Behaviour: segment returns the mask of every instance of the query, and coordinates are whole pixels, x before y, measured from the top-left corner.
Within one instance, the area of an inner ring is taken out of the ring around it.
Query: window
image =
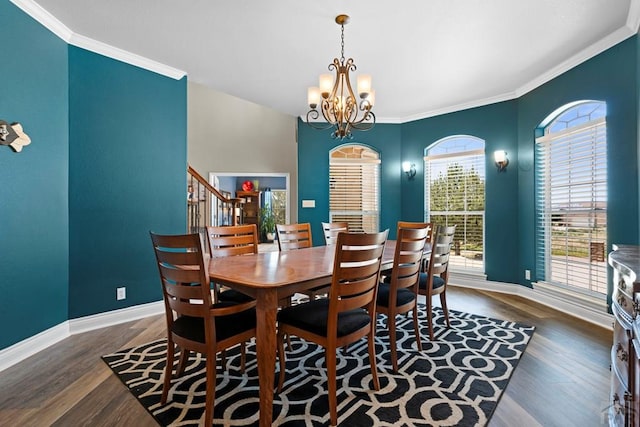
[[[351,144],[338,147],[330,152],[329,191],[330,198],[329,203],[330,222],[348,222],[350,231],[357,232],[379,232],[379,180],[380,159],[377,152],[365,146]]]
[[[484,272],[484,216],[485,194],[485,169],[484,140],[471,136],[459,135],[442,139],[425,150],[425,220],[438,225],[456,225],[456,230],[450,264],[452,268]]]
[[[543,135],[536,139],[536,202],[537,234],[536,257],[538,278],[552,284],[605,295],[607,291],[606,258],[607,213],[606,104],[602,102],[586,101],[568,105],[558,113],[554,113],[541,126]]]

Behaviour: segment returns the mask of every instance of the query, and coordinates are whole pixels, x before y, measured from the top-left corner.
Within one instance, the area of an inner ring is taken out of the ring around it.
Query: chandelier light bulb
[[[358,93],[361,99],[366,98],[371,91],[371,76],[367,74],[360,74],[357,78],[357,87]]]
[[[320,89],[317,87],[309,87],[308,90],[308,101],[309,107],[313,109],[317,107],[317,106],[320,102],[321,97],[320,93]]]
[[[323,98],[328,98],[334,84],[333,80],[333,76],[330,74],[321,74],[319,80],[319,88]]]

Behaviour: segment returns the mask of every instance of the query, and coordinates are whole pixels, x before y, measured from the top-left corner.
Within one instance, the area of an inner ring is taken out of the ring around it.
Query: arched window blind
[[[379,175],[380,163],[379,154],[366,146],[352,144],[339,147],[330,152],[329,195],[330,222],[348,222],[350,231],[357,232],[379,232],[379,211],[380,199],[379,192],[380,180]]]
[[[538,278],[550,283],[605,295],[607,291],[606,257],[607,211],[606,103],[588,101],[571,106],[544,128],[544,135],[536,139],[536,213],[537,223],[536,266]]]

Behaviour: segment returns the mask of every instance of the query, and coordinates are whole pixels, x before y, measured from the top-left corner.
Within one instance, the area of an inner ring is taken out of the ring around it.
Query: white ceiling
[[[296,116],[306,114],[306,88],[317,84],[317,78],[334,58],[340,56],[340,28],[333,20],[340,12],[350,15],[351,21],[345,28],[345,57],[353,57],[359,72],[371,74],[376,95],[375,111],[379,122],[402,122],[517,97],[573,66],[636,33],[638,28],[639,0],[404,0],[394,2],[379,0],[62,0],[11,0],[24,9],[52,15],[71,42],[90,39],[186,72],[190,80],[228,94]]]

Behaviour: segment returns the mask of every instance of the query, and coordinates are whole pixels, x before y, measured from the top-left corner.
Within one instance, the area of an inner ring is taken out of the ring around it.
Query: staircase
[[[236,225],[241,224],[243,199],[237,198],[232,198],[227,196],[214,187],[192,167],[188,165],[187,178],[187,233],[201,233],[206,236],[206,226],[213,226]]]

